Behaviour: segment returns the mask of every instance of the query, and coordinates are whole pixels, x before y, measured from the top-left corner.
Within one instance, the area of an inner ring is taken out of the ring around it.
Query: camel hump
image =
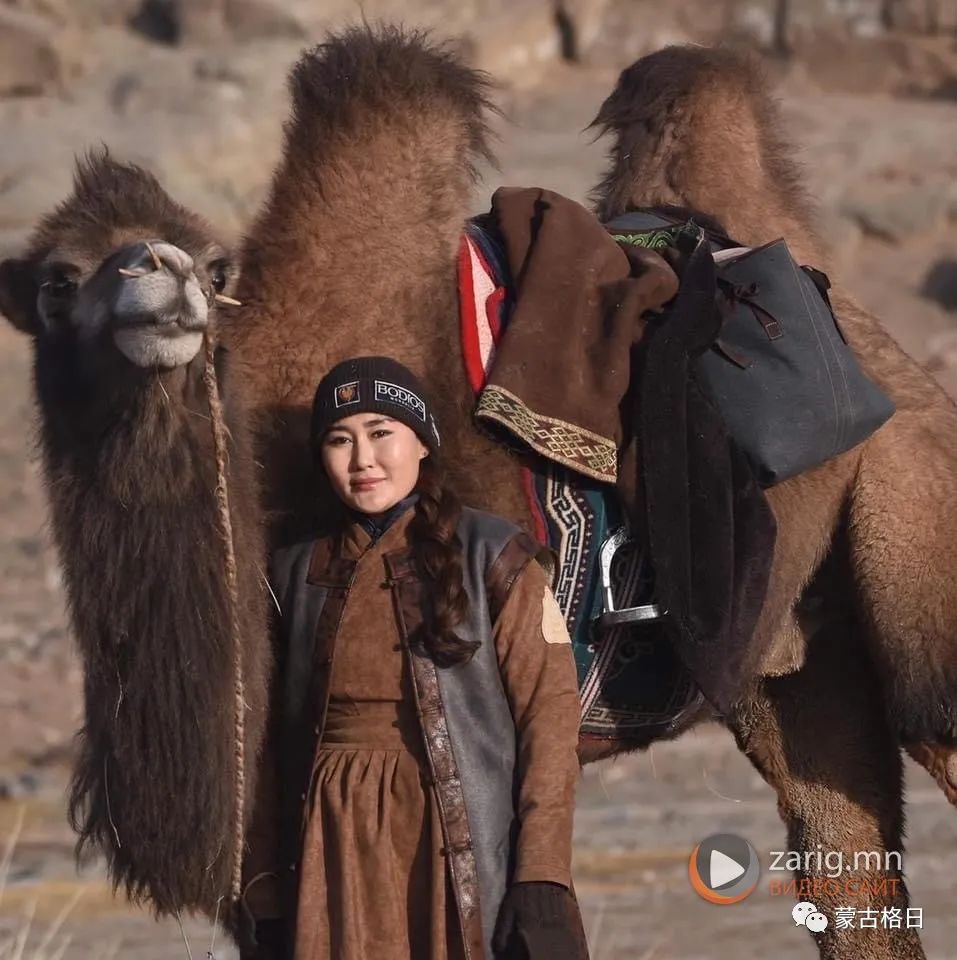
[[[764,66],[755,54],[725,48],[688,45],[667,47],[639,59],[621,73],[616,87],[602,105],[590,128],[612,137],[607,172],[590,196],[601,219],[609,220],[633,209],[667,205],[711,215],[729,234],[748,246],[758,246],[784,235],[805,263],[818,261],[813,209]]]
[[[600,128],[617,129],[644,118],[655,118],[672,111],[678,111],[704,96],[716,100],[726,100],[744,96],[751,97],[767,93],[769,84],[761,61],[752,53],[720,47],[709,48],[696,45],[676,45],[666,47],[643,57],[622,71],[613,94],[604,102],[592,125]]]
[[[439,367],[457,339],[456,327],[447,323],[457,305],[456,253],[464,224],[471,210],[473,186],[482,161],[489,158],[490,83],[485,75],[461,63],[453,50],[422,34],[386,25],[349,28],[304,54],[289,75],[293,111],[285,129],[282,161],[273,178],[271,190],[246,240],[236,298],[245,304],[230,315],[228,333],[250,361],[252,374],[289,402],[308,405],[316,382],[337,358],[376,351],[376,344],[389,343],[391,355],[421,357],[431,350]],[[423,348],[421,329],[437,331]],[[276,357],[283,357],[282,386],[276,372]]]
[[[438,42],[424,32],[405,29],[397,25],[386,24],[374,26],[354,26],[334,35],[303,55],[290,73],[289,82],[293,110],[290,139],[305,138],[311,150],[373,124],[378,113],[394,124],[415,125],[440,117],[457,125],[465,140],[458,145],[473,174],[480,160],[492,161],[486,117],[493,108],[489,96],[491,84],[489,76],[462,63],[451,44]]]

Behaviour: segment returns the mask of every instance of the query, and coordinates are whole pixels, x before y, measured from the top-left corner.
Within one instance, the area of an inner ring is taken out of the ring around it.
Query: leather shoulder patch
[[[543,593],[542,602],[542,622],[541,627],[543,638],[547,644],[570,644],[571,642],[566,623],[553,592],[546,586]]]

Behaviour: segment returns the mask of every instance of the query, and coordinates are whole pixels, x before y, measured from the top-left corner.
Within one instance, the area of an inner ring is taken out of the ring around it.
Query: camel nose
[[[116,325],[143,323],[144,318],[151,318],[151,322],[196,330],[205,327],[208,319],[208,302],[194,271],[194,261],[190,255],[175,245],[159,240],[145,240],[130,245],[124,250],[114,291],[113,315]]]
[[[193,276],[195,266],[193,258],[186,252],[175,245],[162,241],[144,241],[132,250],[133,257],[128,266],[132,269],[148,272],[153,270],[166,269],[181,279],[188,280]]]

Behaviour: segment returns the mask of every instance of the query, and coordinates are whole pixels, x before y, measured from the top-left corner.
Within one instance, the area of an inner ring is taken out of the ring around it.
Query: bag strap
[[[779,320],[775,317],[755,299],[759,288],[755,282],[747,286],[736,285],[718,276],[717,281],[717,286],[724,296],[724,302],[718,305],[724,315],[730,312],[730,308],[739,303],[749,307],[770,341],[780,339],[785,333]]]

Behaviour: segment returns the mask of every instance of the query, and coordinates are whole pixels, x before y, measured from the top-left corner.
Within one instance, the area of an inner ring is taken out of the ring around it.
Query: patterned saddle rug
[[[687,669],[681,663],[658,622],[603,627],[600,620],[608,605],[602,581],[602,547],[613,533],[623,527],[625,519],[614,485],[574,468],[594,458],[594,450],[582,450],[562,423],[543,420],[522,423],[518,432],[531,443],[519,452],[525,496],[532,514],[536,538],[555,552],[558,561],[553,590],[569,628],[577,667],[582,709],[582,737],[647,742],[669,736],[703,700]],[[505,261],[494,237],[473,222],[462,235],[458,256],[458,280],[463,357],[478,408],[498,345],[507,334],[511,303]],[[653,604],[653,576],[639,549],[630,541],[616,551],[607,574],[616,609]],[[485,406],[500,399],[495,396],[483,398]]]

